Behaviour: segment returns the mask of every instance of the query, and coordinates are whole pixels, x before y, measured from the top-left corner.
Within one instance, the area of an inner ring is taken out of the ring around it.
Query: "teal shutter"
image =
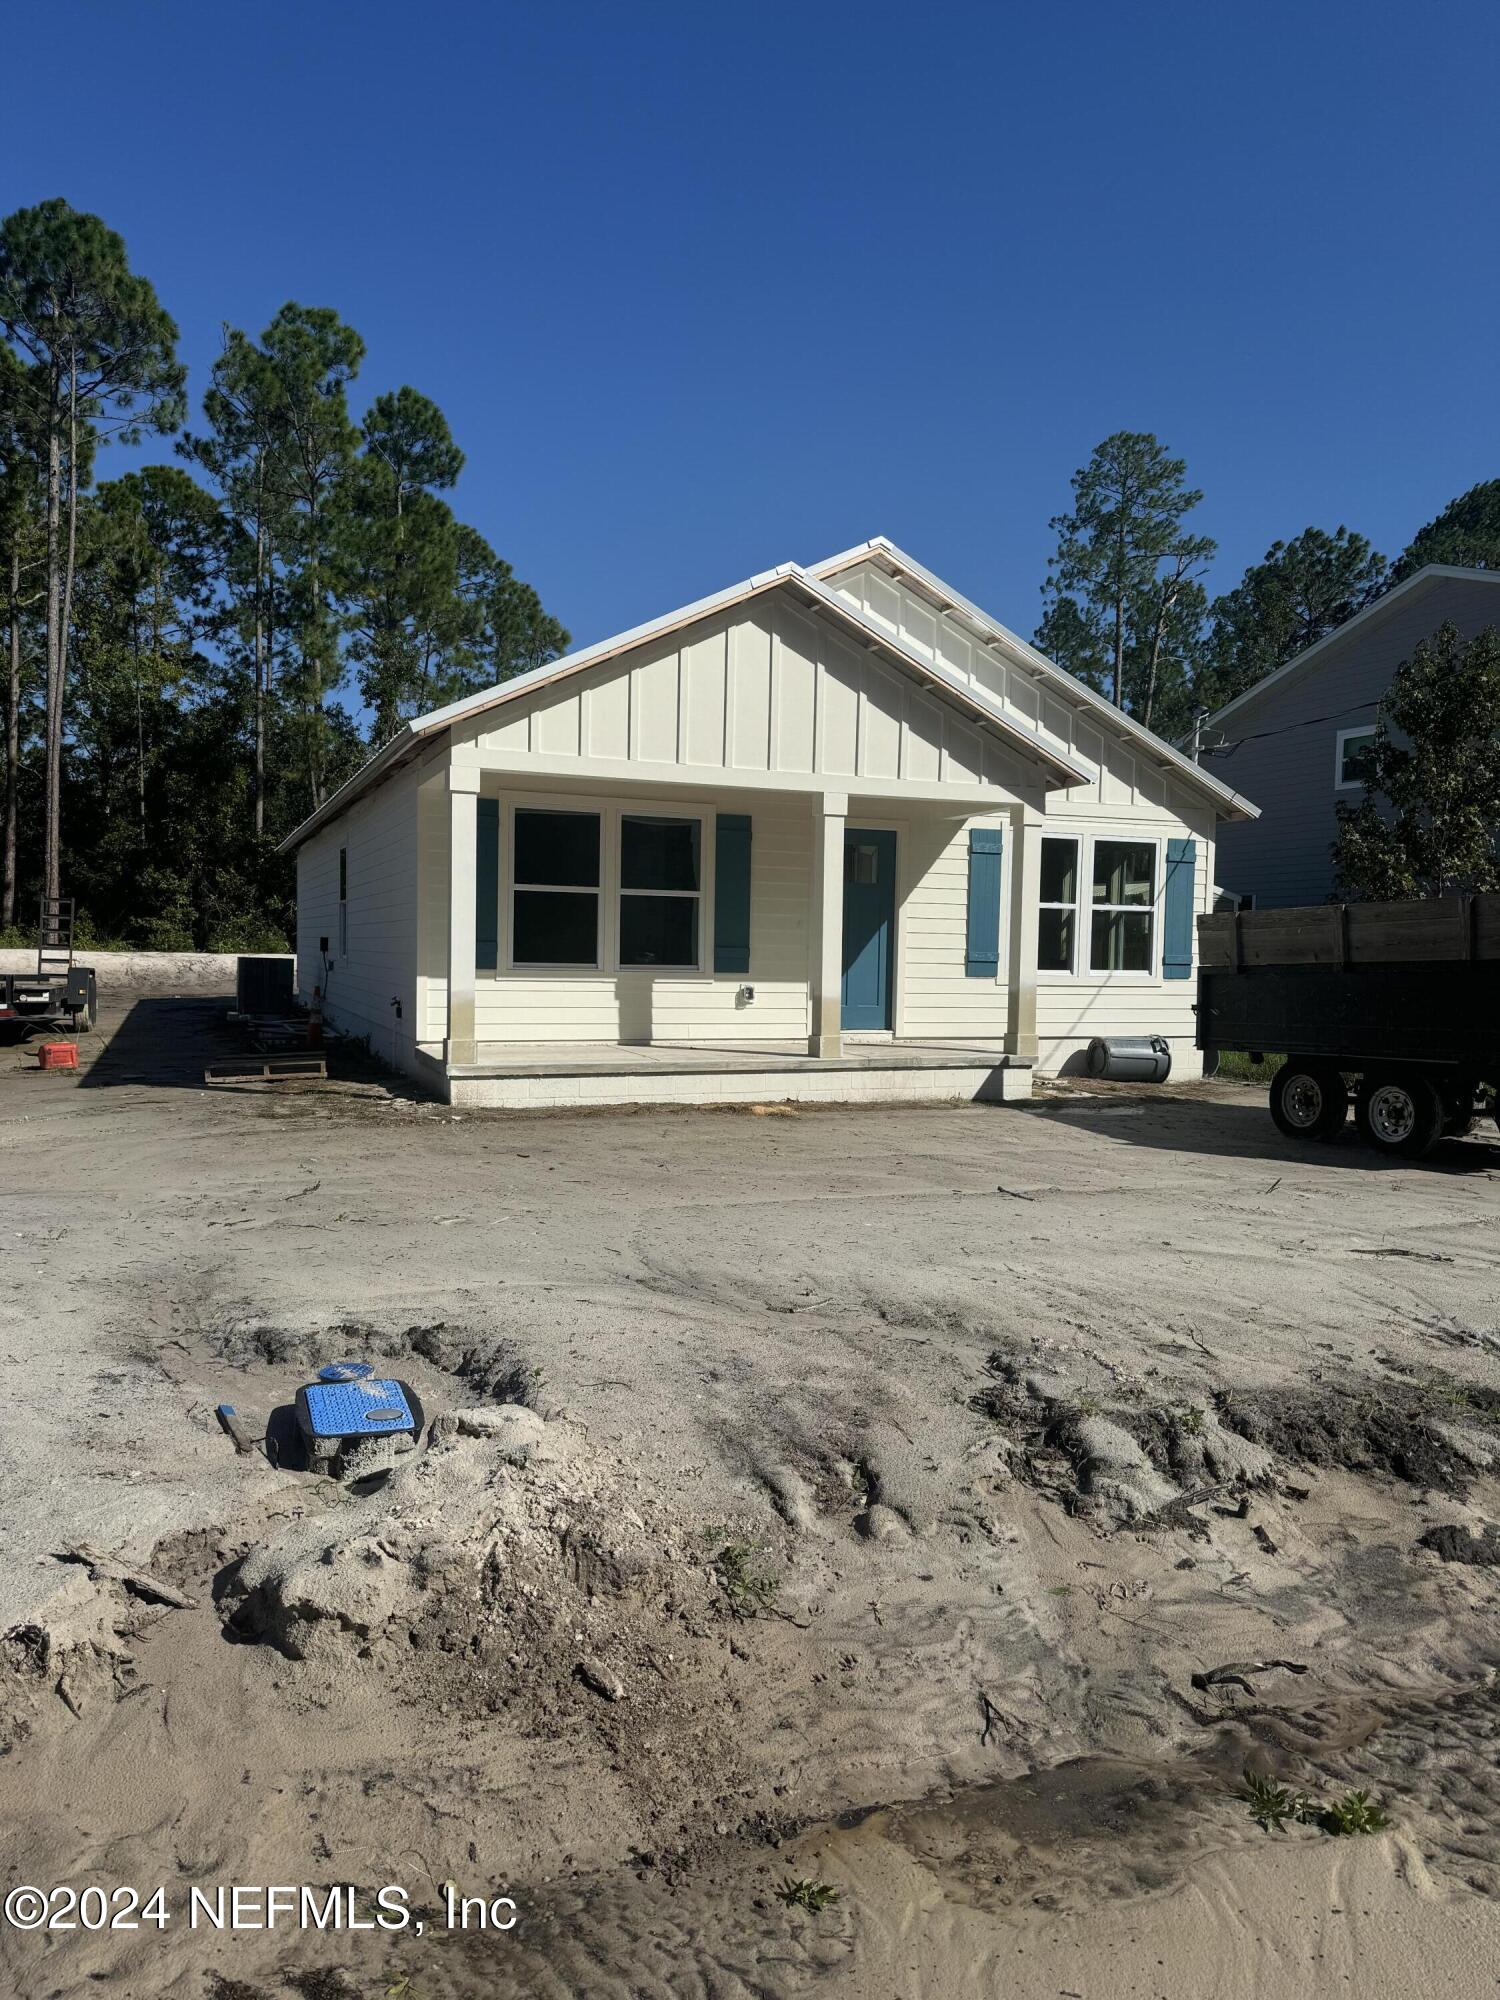
[[[969,834],[966,949],[965,972],[968,977],[993,978],[998,974],[1001,881],[1002,831],[995,828],[972,828]]]
[[[1164,900],[1163,978],[1168,979],[1188,979],[1193,968],[1196,858],[1196,843],[1190,839],[1168,840]]]
[[[716,820],[715,863],[714,936],[713,964],[715,973],[748,973],[750,969],[751,819],[749,815],[719,814]]]
[[[476,847],[476,970],[495,971],[498,963],[499,834],[499,800],[481,797],[477,800]]]

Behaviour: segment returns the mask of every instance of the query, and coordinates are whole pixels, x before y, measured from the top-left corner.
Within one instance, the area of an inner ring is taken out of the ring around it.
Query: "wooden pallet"
[[[320,1054],[302,1055],[254,1055],[210,1064],[204,1070],[204,1084],[208,1087],[248,1084],[268,1084],[306,1080],[323,1080],[327,1077],[326,1058]]]

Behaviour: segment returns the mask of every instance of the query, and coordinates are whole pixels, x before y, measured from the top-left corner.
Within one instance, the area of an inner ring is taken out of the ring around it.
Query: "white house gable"
[[[773,591],[578,673],[545,683],[455,727],[455,748],[470,743],[485,760],[524,760],[528,771],[619,777],[644,774],[677,784],[700,778],[798,790],[820,783],[993,792],[998,803],[1042,797],[1042,778],[1035,765],[943,692],[816,614]],[[965,676],[992,699],[981,674]],[[935,641],[938,621],[929,615],[925,627]],[[941,666],[930,642],[925,655]]]
[[[1094,706],[1068,700],[1066,689],[1005,654],[1001,647],[937,607],[908,578],[892,576],[873,557],[834,572],[826,584],[898,642],[972,685],[1023,725],[1039,731],[1045,740],[1089,769],[1089,782],[1050,794],[1045,808],[1052,817],[1104,811],[1203,820],[1203,805],[1169,779],[1166,766],[1129,737],[1110,733],[1110,723]]]

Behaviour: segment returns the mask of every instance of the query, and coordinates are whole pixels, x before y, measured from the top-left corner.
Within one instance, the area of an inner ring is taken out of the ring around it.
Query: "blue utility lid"
[[[371,1378],[347,1382],[315,1382],[298,1391],[299,1414],[305,1431],[316,1437],[347,1437],[416,1430],[416,1423],[403,1386],[396,1380]]]

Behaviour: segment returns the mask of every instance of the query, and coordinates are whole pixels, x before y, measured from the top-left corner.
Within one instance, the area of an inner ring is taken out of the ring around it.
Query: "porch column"
[[[1011,894],[1007,965],[1007,1020],[1006,1053],[1035,1060],[1038,1054],[1037,1017],[1037,964],[1042,818],[1033,808],[1017,806],[1011,820]]]
[[[813,881],[809,947],[810,965],[811,1031],[808,1050],[813,1057],[836,1058],[841,1054],[841,994],[843,971],[843,894],[844,838],[848,808],[847,794],[826,792],[813,801]]]
[[[450,764],[447,773],[450,833],[446,1061],[451,1064],[476,1061],[475,997],[476,981],[476,889],[477,809],[480,781],[478,769]]]

